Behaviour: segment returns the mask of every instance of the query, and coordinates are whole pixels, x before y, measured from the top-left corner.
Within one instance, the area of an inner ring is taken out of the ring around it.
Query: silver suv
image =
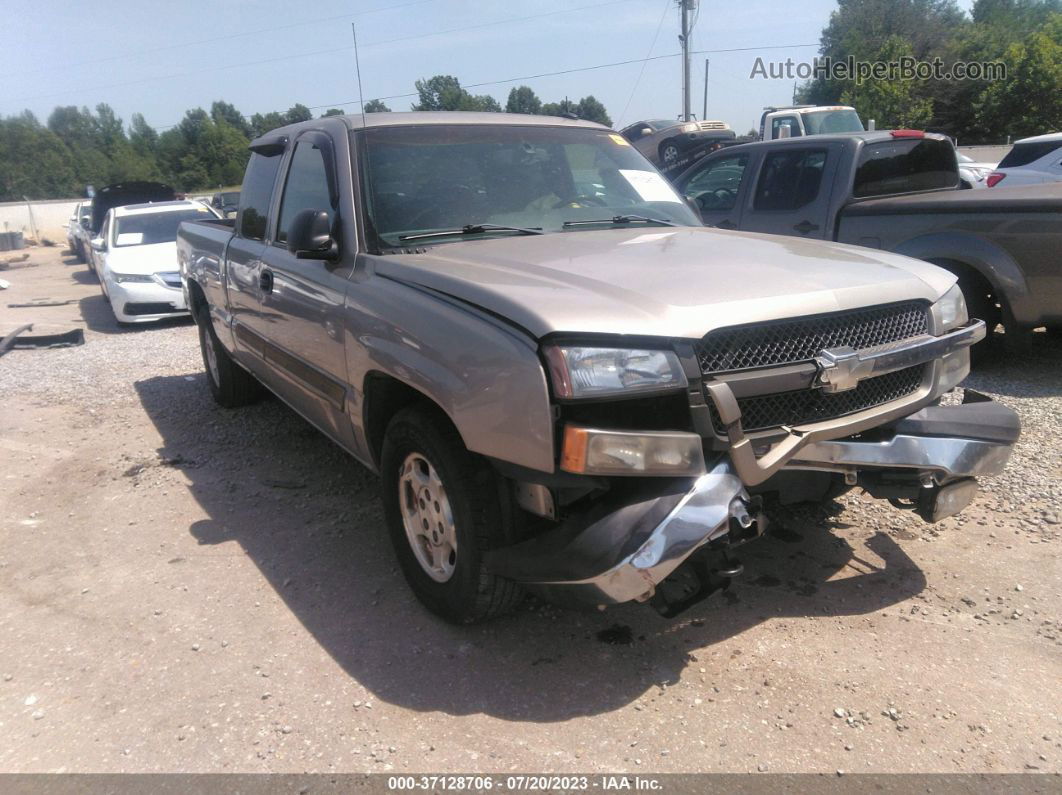
[[[660,168],[670,169],[695,152],[712,147],[735,138],[735,134],[724,121],[702,121],[684,122],[673,120],[647,120],[637,122],[622,129],[619,133],[634,145],[640,153]]]

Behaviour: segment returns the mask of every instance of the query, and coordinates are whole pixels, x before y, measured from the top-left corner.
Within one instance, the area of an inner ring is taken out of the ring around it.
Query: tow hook
[[[746,501],[739,497],[731,501],[728,531],[694,553],[666,579],[658,585],[649,603],[664,618],[673,618],[718,591],[727,589],[734,578],[740,576],[744,570],[743,564],[731,554],[731,549],[762,534],[766,528],[767,521],[762,512],[762,499],[757,496]]]

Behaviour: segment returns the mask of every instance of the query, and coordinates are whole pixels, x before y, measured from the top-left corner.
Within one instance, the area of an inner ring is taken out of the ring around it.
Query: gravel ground
[[[1062,513],[1062,345],[1038,333],[1027,356],[995,360],[966,383],[1019,410],[1025,433],[1005,474],[989,482],[967,513],[934,526],[853,492],[833,510],[797,510],[742,555],[747,574],[727,592],[668,622],[636,604],[600,613],[565,611],[530,599],[510,618],[463,630],[438,623],[417,606],[401,580],[383,535],[375,480],[275,399],[232,413],[209,401],[193,326],[186,321],[120,331],[84,267],[47,249],[32,254],[39,267],[7,272],[0,333],[33,320],[40,330],[86,327],[86,345],[66,350],[11,352],[0,360],[0,448],[6,461],[0,519],[0,771],[657,771],[1062,771],[1062,570],[1058,558]],[[6,303],[47,297],[75,302],[45,309],[8,309]]]

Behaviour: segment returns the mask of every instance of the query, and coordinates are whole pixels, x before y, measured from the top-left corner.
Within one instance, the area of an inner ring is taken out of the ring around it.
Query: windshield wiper
[[[456,235],[471,235],[497,231],[512,232],[528,235],[539,235],[544,234],[541,228],[529,228],[482,223],[480,224],[468,224],[460,228],[400,236],[399,241],[406,241],[439,237],[446,237]]]
[[[675,223],[665,219],[660,219],[639,215],[618,215],[611,218],[586,220],[566,221],[562,224],[562,228],[607,224],[619,224],[642,223],[656,224],[666,226],[678,226]]]

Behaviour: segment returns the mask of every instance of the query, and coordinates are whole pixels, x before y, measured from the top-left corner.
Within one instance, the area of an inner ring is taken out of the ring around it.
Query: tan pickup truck
[[[594,123],[500,114],[384,113],[313,120],[274,131],[254,142],[236,219],[183,223],[177,239],[184,289],[197,321],[210,388],[222,406],[240,406],[268,388],[379,476],[389,532],[408,584],[428,608],[454,622],[476,621],[509,609],[525,590],[596,605],[642,600],[670,616],[742,571],[731,550],[764,532],[761,498],[771,494],[782,503],[821,499],[856,486],[934,521],[965,508],[976,492],[976,478],[1000,472],[1019,433],[1016,414],[988,400],[944,406],[937,403],[969,373],[969,346],[984,336],[984,323],[970,318],[953,274],[917,259],[839,244],[708,229],[652,165],[622,137]]]

